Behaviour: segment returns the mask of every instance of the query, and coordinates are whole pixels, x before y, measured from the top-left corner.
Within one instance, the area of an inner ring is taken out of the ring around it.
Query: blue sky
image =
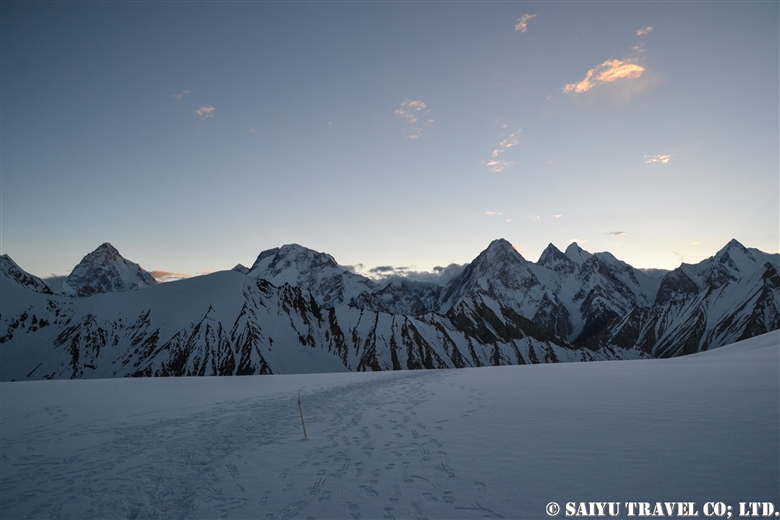
[[[430,271],[434,266],[469,262],[495,238],[504,237],[533,262],[550,241],[562,250],[574,239],[591,252],[607,250],[636,267],[671,268],[711,256],[732,238],[768,252],[779,252],[779,3],[773,2],[217,2],[2,2],[2,250],[29,272],[42,276],[65,274],[86,254],[107,240],[147,270],[194,274],[251,264],[260,251],[293,242],[333,255],[341,264],[385,265]]]

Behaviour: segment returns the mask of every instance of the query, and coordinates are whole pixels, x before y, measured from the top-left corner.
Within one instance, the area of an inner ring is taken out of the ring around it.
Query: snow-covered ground
[[[780,332],[775,332],[708,352],[673,359],[536,365],[450,370],[206,378],[114,379],[1,383],[0,518],[257,518],[261,519],[396,518],[548,518],[544,507],[550,502],[621,502],[621,516],[626,516],[625,502],[693,502],[701,517],[706,502],[724,502],[737,518],[739,502],[764,501],[780,506]],[[304,440],[296,401],[300,389],[309,440]]]

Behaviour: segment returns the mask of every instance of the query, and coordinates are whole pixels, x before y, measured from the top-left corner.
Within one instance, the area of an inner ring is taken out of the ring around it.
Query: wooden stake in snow
[[[304,419],[302,411],[301,400],[300,395],[300,391],[299,389],[298,396],[298,404],[302,423],[304,435],[305,438],[308,439],[306,431]]]

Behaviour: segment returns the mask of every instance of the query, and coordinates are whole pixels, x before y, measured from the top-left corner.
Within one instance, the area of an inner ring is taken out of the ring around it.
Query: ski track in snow
[[[431,423],[418,415],[418,406],[426,400],[421,377],[445,377],[448,372],[399,374],[398,378],[344,385],[302,398],[310,439],[303,441],[300,420],[288,396],[243,401],[177,418],[130,417],[108,428],[95,424],[69,425],[61,407],[45,407],[47,426],[40,426],[21,439],[3,439],[3,452],[17,454],[12,463],[4,455],[3,495],[2,511],[49,518],[261,518],[265,520],[300,518],[404,518],[427,519],[426,510],[434,506],[439,518],[444,504],[450,508],[453,516],[504,518],[484,504],[493,501],[486,484],[451,468],[446,445],[436,437],[454,423],[444,420]],[[86,437],[91,443],[64,455],[55,455],[59,439]],[[472,388],[464,418],[478,410],[470,406],[480,399]]]

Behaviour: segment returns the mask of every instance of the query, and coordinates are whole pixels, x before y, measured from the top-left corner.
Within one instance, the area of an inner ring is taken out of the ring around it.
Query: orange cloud
[[[572,93],[581,93],[586,92],[599,84],[613,82],[620,79],[631,79],[638,78],[644,73],[645,68],[637,64],[615,59],[605,61],[600,65],[591,69],[586,73],[586,77],[578,83],[572,83],[564,86],[563,92],[567,94]]]
[[[211,273],[214,271],[206,271],[194,273],[177,273],[166,271],[159,270],[155,270],[148,273],[160,283],[164,283],[176,281],[198,276],[206,275]]]
[[[514,30],[522,33],[526,33],[528,21],[532,18],[538,16],[535,14],[525,14],[517,20]]]
[[[653,156],[647,155],[644,156],[644,162],[647,164],[652,164],[657,163],[668,164],[670,161],[672,156],[669,154],[665,154],[663,155],[657,155]]]
[[[492,172],[498,173],[502,172],[513,164],[514,164],[514,161],[500,161],[493,159],[485,164],[490,168]]]

